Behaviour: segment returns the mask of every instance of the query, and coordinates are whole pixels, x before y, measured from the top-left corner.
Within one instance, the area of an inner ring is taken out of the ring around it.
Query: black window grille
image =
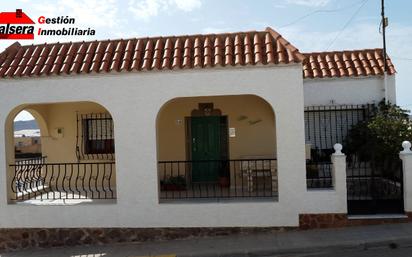
[[[97,114],[82,114],[78,115],[77,122],[78,126],[77,133],[78,131],[77,148],[78,159],[112,159],[115,152],[114,131],[114,126],[112,118],[109,114],[101,113]]]

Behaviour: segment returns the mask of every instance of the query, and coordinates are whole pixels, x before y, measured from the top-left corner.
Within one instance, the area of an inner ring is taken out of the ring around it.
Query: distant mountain
[[[38,130],[39,128],[37,122],[34,120],[28,120],[26,121],[15,121],[14,124],[14,131],[29,130]]]

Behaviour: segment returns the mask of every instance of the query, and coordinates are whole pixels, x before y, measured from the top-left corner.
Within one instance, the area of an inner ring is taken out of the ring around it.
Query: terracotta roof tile
[[[5,76],[13,76],[15,71],[16,71],[19,66],[19,65],[22,60],[22,56],[23,58],[24,51],[23,49],[19,49],[14,59],[11,63],[9,67],[5,72]]]
[[[254,54],[255,64],[263,64],[262,49],[264,49],[264,46],[262,45],[262,41],[258,34],[255,34],[253,40],[253,51],[251,51],[251,54],[255,53]]]
[[[119,71],[128,71],[130,66],[131,60],[133,53],[133,43],[131,40],[127,40],[126,46],[125,47],[123,56],[121,60]]]
[[[184,48],[183,57],[182,68],[191,68],[192,52],[192,42],[191,38],[187,38],[185,39]]]
[[[163,56],[162,54],[164,45],[163,46],[163,41],[162,39],[158,39],[156,42],[154,50],[152,66],[151,65],[151,69],[161,69],[162,60]]]
[[[164,69],[170,69],[171,67],[172,58],[173,50],[173,44],[171,39],[166,39],[165,45],[164,48],[163,59],[161,68]]]
[[[204,46],[203,44],[204,52],[204,56],[203,67],[212,67],[213,63],[212,59],[213,57],[213,45],[211,40],[209,37],[206,37],[205,41],[204,39]]]
[[[278,64],[299,63],[303,61],[304,57],[298,50],[271,28],[261,31],[231,33],[200,35],[178,36],[107,41],[76,42],[21,46],[17,43],[0,54],[0,77],[7,78],[41,75],[54,75],[65,74],[69,75],[106,72],[164,70],[190,68],[205,68],[239,66],[250,66],[258,64]]]
[[[223,46],[221,37],[216,37],[214,41],[214,65],[219,66],[219,65],[222,66],[223,64]]]
[[[48,75],[51,70],[53,66],[53,64],[56,60],[59,50],[62,46],[61,44],[55,44],[51,49],[49,54],[41,70],[39,75]]]
[[[227,65],[232,65],[234,64],[233,55],[237,53],[235,52],[234,54],[233,49],[234,49],[233,42],[233,41],[230,36],[226,37],[224,45],[225,49],[225,53],[224,54],[225,58],[224,63],[225,67]]]
[[[303,78],[319,78],[342,77],[370,76],[375,75],[384,75],[384,67],[383,62],[382,49],[365,49],[363,50],[337,51],[331,52],[308,53],[304,53],[305,59],[303,62]],[[391,75],[396,73],[393,64],[388,56],[387,61],[388,70],[386,74]]]
[[[63,62],[61,66],[60,71],[56,72],[56,74],[66,73],[67,74],[69,73],[72,61],[73,61],[75,54],[77,50],[77,44],[71,44],[70,42],[67,52],[65,53]]]
[[[65,59],[66,54],[68,51],[70,47],[69,44],[64,44],[59,50],[57,54],[56,58],[52,64],[52,67],[50,71],[50,74],[55,74],[55,75],[59,74],[61,68]]]
[[[0,54],[0,78],[10,78],[55,75],[69,75],[110,72],[129,72],[188,69],[195,68],[199,69],[219,67],[229,67],[303,63],[303,78],[317,78],[383,75],[383,65],[382,50],[378,49],[301,54],[298,49],[270,27],[263,31],[257,31],[215,34],[144,38],[121,40],[110,40],[86,42],[75,42],[21,46],[18,42],[13,44]],[[388,58],[388,74],[394,74],[395,70],[390,60]]]
[[[114,53],[113,60],[109,69],[109,71],[119,71],[120,69],[121,58],[124,51],[124,41],[120,40],[122,41],[117,42],[116,45]]]
[[[86,54],[82,65],[80,69],[81,72],[83,73],[87,73],[91,70],[90,69],[92,62],[97,46],[98,43],[97,42],[93,42],[91,43],[90,43],[86,52]]]
[[[202,59],[203,55],[202,51],[204,46],[203,45],[199,37],[196,37],[194,43],[194,54],[193,52],[194,61],[193,66],[194,64],[194,68],[202,68],[203,66]]]
[[[126,71],[133,70],[138,70],[140,69],[140,65],[142,62],[144,50],[144,41],[140,39],[139,41],[138,39],[134,47],[132,61],[131,60],[131,65],[129,69],[126,69]]]
[[[109,69],[114,53],[115,43],[113,42],[109,42],[106,47],[104,54],[99,70],[99,72],[106,72],[110,71]]]

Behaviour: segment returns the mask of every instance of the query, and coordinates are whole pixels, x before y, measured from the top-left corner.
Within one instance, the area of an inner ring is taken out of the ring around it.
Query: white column
[[[404,141],[402,144],[403,149],[400,153],[399,155],[401,160],[402,160],[403,170],[402,169],[403,175],[403,181],[404,203],[404,208],[405,212],[412,212],[412,158],[411,143],[408,141]]]
[[[331,155],[332,167],[332,180],[333,186],[337,195],[337,200],[339,203],[338,205],[347,210],[347,196],[346,173],[346,155],[340,151],[343,149],[341,144],[338,143],[334,145],[335,152]]]

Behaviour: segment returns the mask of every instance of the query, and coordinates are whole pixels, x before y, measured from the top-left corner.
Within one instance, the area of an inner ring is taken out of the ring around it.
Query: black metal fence
[[[179,161],[159,161],[158,165],[160,192],[160,200],[183,199],[209,199],[261,197],[276,197],[278,193],[277,168],[277,163],[276,159],[234,159],[232,160],[213,160]]]
[[[38,199],[36,200],[65,199],[116,199],[115,182],[115,162],[75,163],[44,163],[44,159],[41,161],[17,161],[16,164],[10,165],[13,170],[13,175],[10,186],[13,193],[10,200],[20,201]]]
[[[306,180],[307,184],[307,188],[332,188],[333,186],[332,177],[331,172],[332,174],[332,163],[329,161],[321,161],[323,162],[307,160],[306,165],[306,169],[307,175]]]
[[[375,106],[372,104],[366,104],[362,105],[347,105],[325,106],[313,106],[305,107],[305,137],[306,143],[310,145],[310,158],[307,162],[307,188],[332,188],[331,165],[331,156],[334,152],[333,147],[335,143],[339,143],[344,144],[349,131],[352,127],[360,122],[368,119],[373,113]]]

